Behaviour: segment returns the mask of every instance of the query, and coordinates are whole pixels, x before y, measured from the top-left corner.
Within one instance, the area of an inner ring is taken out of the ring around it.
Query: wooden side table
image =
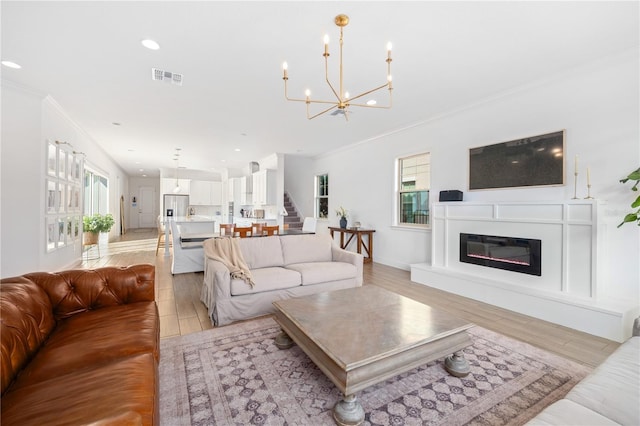
[[[357,253],[363,254],[363,248],[365,253],[364,256],[364,263],[372,262],[373,256],[373,233],[376,231],[372,229],[350,228],[329,227],[331,237],[334,238],[334,232],[338,232],[340,235],[340,247],[345,250],[356,236],[356,241]],[[345,234],[348,234],[348,238],[345,243]],[[362,238],[366,235],[366,241]]]

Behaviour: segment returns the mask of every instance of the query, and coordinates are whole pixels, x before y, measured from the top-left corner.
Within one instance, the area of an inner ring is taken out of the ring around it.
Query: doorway
[[[138,228],[151,228],[156,226],[155,209],[156,202],[155,201],[155,191],[153,187],[140,187],[139,190]]]

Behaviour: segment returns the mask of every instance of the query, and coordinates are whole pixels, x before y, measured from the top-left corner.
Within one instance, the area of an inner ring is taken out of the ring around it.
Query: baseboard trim
[[[507,288],[501,283],[440,268],[434,268],[427,264],[411,264],[411,281],[510,310],[621,343],[631,336],[633,321],[640,313],[640,308],[636,306],[608,300],[596,301],[572,300],[557,295],[540,292],[536,294],[515,288]]]

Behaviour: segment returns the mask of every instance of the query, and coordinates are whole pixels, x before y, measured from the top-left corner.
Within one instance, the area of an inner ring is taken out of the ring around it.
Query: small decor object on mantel
[[[346,230],[347,224],[348,211],[341,206],[340,208],[336,210],[336,215],[340,217],[340,227]]]

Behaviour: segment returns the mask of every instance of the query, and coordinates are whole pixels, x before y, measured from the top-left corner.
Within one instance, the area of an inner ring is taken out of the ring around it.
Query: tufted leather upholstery
[[[135,265],[124,268],[101,268],[93,270],[76,270],[53,273],[32,273],[0,281],[0,318],[2,410],[1,421],[2,425],[59,424],[159,424],[158,404],[159,317],[154,297],[154,280],[155,270],[153,265]]]

